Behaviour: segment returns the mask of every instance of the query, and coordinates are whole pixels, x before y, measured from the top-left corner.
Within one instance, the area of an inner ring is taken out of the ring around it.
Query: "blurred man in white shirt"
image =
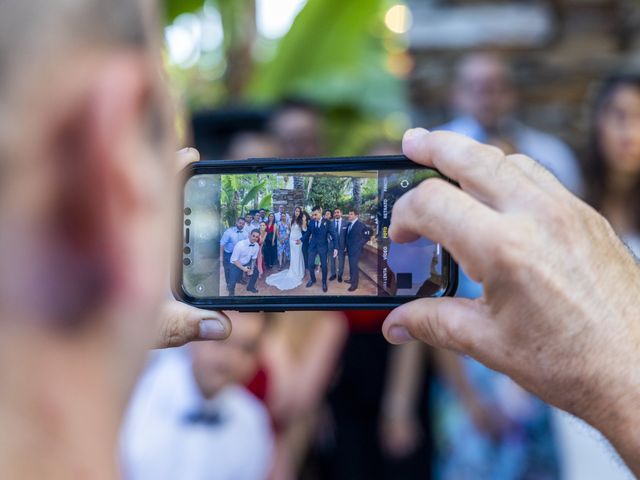
[[[257,367],[257,353],[264,326],[263,314],[247,314],[231,313],[235,321],[231,337],[223,343],[201,342],[183,348],[156,353],[137,388],[129,408],[122,433],[122,456],[124,477],[131,480],[199,480],[221,479],[264,480],[268,475],[272,463],[273,441],[269,417],[263,404],[241,385],[252,377]]]
[[[492,144],[509,153],[519,152],[531,157],[553,173],[568,189],[577,194],[581,194],[581,173],[576,159],[570,148],[562,141],[556,137],[533,128],[517,120],[514,115],[517,104],[517,92],[512,80],[512,73],[506,63],[498,56],[486,53],[477,53],[466,56],[458,65],[452,93],[453,104],[458,116],[450,122],[437,128],[437,130],[449,130],[469,136],[480,142]]]

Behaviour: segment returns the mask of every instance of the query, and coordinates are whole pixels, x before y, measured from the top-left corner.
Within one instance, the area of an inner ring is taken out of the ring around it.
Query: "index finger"
[[[406,156],[414,161],[437,169],[445,175],[459,183],[461,188],[482,202],[501,211],[511,209],[515,205],[522,203],[522,199],[529,196],[523,194],[534,188],[534,183],[498,148],[480,143],[468,137],[456,133],[443,131],[429,132],[425,129],[418,128],[406,131],[403,141],[403,150]]]
[[[502,229],[499,214],[470,195],[452,184],[439,179],[434,178],[425,180],[418,186],[401,196],[393,207],[389,232],[390,238],[395,242],[404,243],[413,241],[420,237],[425,237],[444,246],[462,266],[470,277],[477,281],[482,281],[488,256],[486,251],[492,251],[496,244],[496,237]]]

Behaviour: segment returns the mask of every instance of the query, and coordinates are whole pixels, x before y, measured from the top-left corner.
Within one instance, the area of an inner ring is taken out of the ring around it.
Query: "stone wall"
[[[590,94],[598,80],[621,65],[637,64],[640,47],[640,4],[635,0],[553,0],[539,3],[549,9],[553,34],[541,44],[528,46],[501,44],[497,49],[512,63],[516,83],[520,93],[519,117],[530,125],[555,134],[564,139],[580,153],[584,152],[589,110],[585,106]],[[409,79],[409,93],[414,112],[414,123],[427,127],[438,125],[449,119],[449,90],[456,61],[469,52],[470,48],[442,47],[435,48],[423,45],[411,45],[410,51],[415,61],[415,67]],[[468,4],[483,4],[500,5],[499,1],[470,1],[432,2],[435,8],[454,8]],[[419,11],[424,0],[409,0],[409,6]],[[491,48],[490,41],[476,46],[479,51]],[[420,19],[413,18],[417,29]],[[511,6],[519,2],[508,2]]]
[[[304,205],[304,190],[300,189],[275,189],[272,193],[273,212],[277,212],[280,205],[284,205],[285,212],[292,216],[296,207]]]

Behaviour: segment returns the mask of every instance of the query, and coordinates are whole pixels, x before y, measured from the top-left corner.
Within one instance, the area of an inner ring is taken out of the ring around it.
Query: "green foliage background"
[[[177,94],[189,110],[223,105],[230,102],[258,105],[269,105],[290,97],[311,99],[321,105],[326,110],[326,128],[331,155],[363,154],[370,145],[381,140],[398,140],[403,130],[409,126],[406,114],[407,106],[404,82],[390,73],[386,66],[388,55],[385,45],[400,44],[404,41],[386,29],[383,20],[386,9],[392,4],[392,0],[308,0],[296,18],[289,32],[279,41],[256,38],[254,51],[275,51],[274,55],[253,55],[238,98],[234,98],[234,92],[238,89],[237,80],[227,78],[221,71],[230,71],[243,39],[246,17],[255,13],[255,0],[164,0],[167,22],[171,22],[183,13],[200,11],[207,2],[220,12],[224,30],[223,63],[217,64],[209,59],[186,69],[170,65],[169,72]]]

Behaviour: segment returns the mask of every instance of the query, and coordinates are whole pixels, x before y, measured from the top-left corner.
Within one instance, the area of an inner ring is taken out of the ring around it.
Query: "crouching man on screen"
[[[231,266],[229,292],[229,296],[235,296],[235,285],[241,281],[243,274],[246,273],[249,278],[249,282],[247,286],[247,291],[254,293],[259,293],[255,286],[258,276],[258,271],[256,262],[260,247],[258,242],[260,233],[257,229],[252,230],[248,239],[242,240],[237,243],[234,248],[231,257]]]
[[[346,239],[346,245],[349,261],[350,279],[345,281],[350,284],[349,292],[357,291],[359,279],[359,262],[365,244],[369,241],[370,235],[370,231],[366,225],[359,219],[359,212],[353,209],[349,211],[349,224],[347,228]]]

